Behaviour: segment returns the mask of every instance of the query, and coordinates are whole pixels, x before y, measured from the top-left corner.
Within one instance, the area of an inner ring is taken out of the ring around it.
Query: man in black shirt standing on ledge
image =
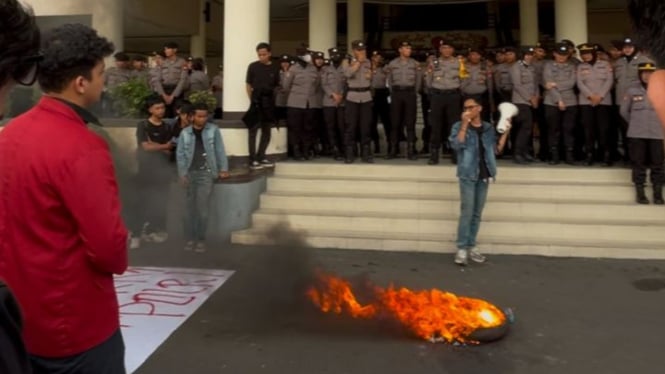
[[[249,160],[250,168],[254,170],[275,165],[266,158],[266,150],[271,138],[271,129],[272,125],[275,121],[275,91],[280,82],[279,66],[271,61],[271,46],[267,43],[259,43],[256,48],[258,60],[252,63],[248,66],[246,81],[247,93],[250,99],[252,107],[258,113],[258,121],[248,125],[249,129]],[[261,136],[258,153],[256,149],[256,137],[259,129],[261,129]]]

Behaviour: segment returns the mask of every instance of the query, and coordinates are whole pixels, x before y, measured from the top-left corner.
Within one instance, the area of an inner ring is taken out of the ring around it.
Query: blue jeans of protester
[[[185,238],[188,241],[204,241],[206,236],[209,213],[209,208],[213,201],[211,201],[215,177],[209,170],[201,170],[199,171],[193,171],[188,174],[188,183],[186,187],[186,215],[184,220]]]
[[[480,225],[482,213],[486,200],[489,184],[488,180],[480,180],[476,181],[464,179],[459,180],[461,203],[461,213],[459,218],[457,239],[456,244],[458,249],[470,249],[474,248],[476,244],[476,240]]]

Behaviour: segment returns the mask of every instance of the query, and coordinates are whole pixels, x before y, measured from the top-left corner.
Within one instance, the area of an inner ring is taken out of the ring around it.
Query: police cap
[[[568,55],[569,53],[568,45],[565,43],[561,42],[556,44],[554,49],[554,53],[561,55]]]
[[[579,45],[578,44],[577,48],[581,54],[593,53],[597,51],[597,47],[594,45],[588,43],[584,43]]]
[[[400,48],[403,47],[412,47],[411,43],[410,42],[405,40],[406,41],[402,41],[399,46]]]
[[[593,46],[597,52],[607,53],[606,52],[606,51],[602,45],[597,43],[594,43]]]
[[[173,49],[178,49],[178,44],[172,41],[164,44],[164,48]]]
[[[522,46],[521,49],[521,53],[524,54],[534,54],[535,52],[535,47],[533,46]]]
[[[645,62],[643,63],[639,63],[638,66],[638,71],[642,72],[643,71],[655,71],[656,69],[656,67],[654,63],[650,62]]]
[[[328,55],[331,56],[338,54],[339,54],[339,49],[335,47],[331,48],[329,48],[328,51]]]
[[[123,52],[119,52],[114,55],[114,59],[117,61],[122,62],[126,62],[130,61],[130,56]]]
[[[291,58],[290,56],[286,54],[282,54],[279,59],[280,62],[289,62],[290,64]]]
[[[571,40],[567,39],[562,39],[560,43],[564,44],[568,48],[575,48],[575,45]]]
[[[366,50],[366,45],[363,41],[359,40],[356,40],[351,43],[352,49],[357,50]]]
[[[325,59],[325,57],[324,53],[319,51],[316,51],[312,53],[313,60],[314,59]]]
[[[635,46],[633,39],[629,37],[627,37],[623,39],[622,43],[622,47],[631,46]]]
[[[454,48],[453,42],[449,40],[443,39],[442,38],[439,42],[439,46],[447,46],[453,48]]]
[[[135,55],[132,57],[132,61],[148,62],[148,60],[146,56],[142,55]]]

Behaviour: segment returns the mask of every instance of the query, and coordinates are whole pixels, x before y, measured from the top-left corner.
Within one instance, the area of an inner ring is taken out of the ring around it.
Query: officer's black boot
[[[385,158],[389,160],[389,159],[393,159],[397,158],[399,151],[399,143],[391,143],[388,151]]]
[[[345,151],[345,162],[346,164],[350,164],[354,162],[354,150],[355,146],[346,146]]]
[[[574,152],[575,151],[571,148],[567,149],[566,148],[565,159],[566,164],[573,165],[575,165]]]
[[[556,165],[560,163],[559,150],[555,147],[550,149],[550,159],[549,164],[552,165]]]
[[[362,147],[362,158],[363,162],[368,163],[372,163],[374,162],[372,153],[369,145],[365,145],[363,146]]]
[[[439,164],[439,160],[440,156],[439,151],[439,147],[432,145],[429,150],[430,156],[428,162],[429,165],[434,165]]]
[[[589,166],[593,165],[594,160],[593,153],[587,153],[587,156],[585,162],[586,165]]]
[[[603,157],[603,165],[608,167],[611,166],[612,166],[612,161],[610,152],[605,151]]]
[[[379,154],[381,151],[380,143],[377,139],[375,142],[374,140],[374,152],[375,154]]]
[[[425,145],[424,143],[422,150],[419,152],[422,154],[427,154],[431,152],[434,148],[434,147],[426,143]],[[437,152],[438,154],[438,150],[437,148]]]
[[[661,184],[654,184],[653,187],[653,196],[654,204],[659,205],[664,205],[665,203],[665,199],[664,201],[662,193],[663,191],[663,185]]]
[[[649,201],[645,193],[645,186],[643,185],[637,184],[635,185],[636,195],[636,202],[639,204],[649,204]]]
[[[335,160],[340,161],[344,159],[344,158],[341,151],[338,147],[333,147],[332,153]]]
[[[407,148],[407,158],[410,160],[417,160],[417,155],[415,152],[415,143],[408,143]]]

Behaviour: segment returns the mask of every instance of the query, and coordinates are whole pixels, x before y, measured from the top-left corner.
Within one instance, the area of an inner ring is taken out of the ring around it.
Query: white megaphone
[[[511,124],[508,120],[518,115],[519,111],[518,107],[513,104],[508,102],[504,102],[498,106],[498,110],[500,113],[500,118],[496,128],[498,133],[502,134],[506,132],[511,128]]]

